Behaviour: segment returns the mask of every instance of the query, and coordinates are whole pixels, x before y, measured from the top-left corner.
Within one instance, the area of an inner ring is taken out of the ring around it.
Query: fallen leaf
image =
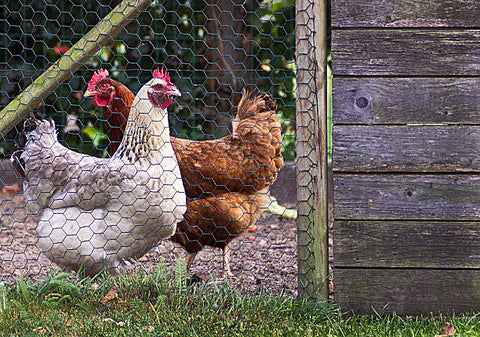
[[[46,295],[45,298],[45,299],[56,298],[60,298],[64,295],[57,293],[50,293]]]
[[[102,320],[105,322],[109,322],[114,323],[119,326],[122,327],[126,325],[126,323],[122,321],[117,322],[111,318],[106,318]]]
[[[267,208],[266,212],[268,213],[280,215],[281,216],[288,220],[296,220],[297,218],[297,210],[295,209],[289,209],[279,204],[277,199],[275,197],[271,196],[270,197],[271,201]]]
[[[47,332],[48,331],[44,328],[42,327],[38,327],[32,330],[38,332],[42,334],[46,334]]]
[[[456,331],[456,330],[451,323],[447,322],[446,321],[440,333],[440,335],[435,335],[435,337],[444,337],[451,336],[455,335]]]
[[[7,185],[3,186],[1,193],[2,193],[3,197],[8,198],[9,198],[13,197],[16,193],[20,191],[19,185],[16,183],[12,184],[14,185]]]
[[[116,285],[112,287],[112,288],[102,300],[102,303],[105,304],[114,299],[118,297],[118,296],[117,292],[119,287],[120,286]]]
[[[248,231],[248,232],[252,233],[256,231],[258,228],[258,226],[256,225],[254,225],[252,226],[247,229]]]

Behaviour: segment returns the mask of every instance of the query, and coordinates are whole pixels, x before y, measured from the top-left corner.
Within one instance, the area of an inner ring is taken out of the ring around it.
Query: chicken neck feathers
[[[116,152],[123,137],[123,134],[126,127],[130,109],[133,103],[135,96],[127,87],[116,81],[111,80],[114,86],[115,94],[113,99],[110,105],[102,107],[103,118],[104,118],[109,130],[109,139],[111,143],[109,151],[112,156]]]

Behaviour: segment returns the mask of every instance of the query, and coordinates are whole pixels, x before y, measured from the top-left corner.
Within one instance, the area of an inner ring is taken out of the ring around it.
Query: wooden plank
[[[394,30],[362,29],[355,29],[351,30],[338,30],[332,31],[332,61],[333,75],[365,76],[369,75],[382,76],[407,76],[411,75],[420,76],[480,76],[480,49],[477,44],[480,39],[480,30],[432,30],[416,29]]]
[[[334,216],[336,220],[344,219],[351,220],[415,219],[422,220],[480,220],[480,176],[476,175],[409,175],[399,174],[395,175],[389,174],[362,175],[358,174],[334,174]]]
[[[392,172],[451,172],[458,171],[471,172],[480,170],[480,126],[472,126],[432,125],[428,126],[411,125],[407,126],[333,126],[333,166],[335,171],[379,172],[383,171]]]
[[[336,267],[401,268],[475,268],[480,269],[480,222],[432,222],[410,221],[335,221],[333,231],[333,241],[335,242],[334,259]]]
[[[333,77],[333,124],[365,124],[436,123],[480,123],[480,78],[351,78]]]
[[[299,298],[307,298],[319,300],[327,300],[329,295],[328,286],[328,237],[327,164],[326,66],[327,52],[326,1],[317,1],[313,3],[306,0],[296,0],[296,33],[297,103],[296,130],[297,140],[296,144],[297,156],[297,209],[298,213],[297,224],[298,293]]]
[[[335,302],[340,305],[343,310],[353,309],[357,314],[373,314],[372,306],[378,311],[393,312],[402,315],[415,315],[435,313],[471,312],[478,311],[478,303],[480,303],[480,270],[445,270],[413,269],[335,269],[334,275],[335,285]]]
[[[474,0],[438,0],[436,1],[426,0],[332,0],[332,23],[333,27],[446,27],[480,27],[480,15],[478,15],[478,1]]]

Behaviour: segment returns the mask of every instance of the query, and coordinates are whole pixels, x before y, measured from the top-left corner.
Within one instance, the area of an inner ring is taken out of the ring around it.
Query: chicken
[[[69,150],[58,142],[54,121],[29,118],[24,125],[24,133],[19,140],[19,150],[11,157],[16,169],[26,177],[24,188],[28,211],[38,217],[37,231],[39,248],[52,261],[65,270],[83,270],[88,275],[98,274],[104,266],[112,275],[120,273],[135,259],[142,256],[162,239],[171,237],[176,231],[177,224],[182,218],[186,210],[186,198],[177,161],[170,141],[167,108],[173,98],[180,95],[179,91],[170,81],[168,73],[157,69],[152,79],[140,89],[132,103],[123,138],[114,156],[108,159],[98,158]]]
[[[191,266],[197,253],[206,245],[223,249],[223,262],[222,277],[233,277],[229,260],[229,243],[254,224],[270,202],[267,194],[269,186],[274,182],[283,163],[281,155],[281,140],[280,125],[276,116],[275,102],[266,94],[254,95],[244,91],[242,99],[239,104],[237,116],[238,121],[234,125],[232,135],[217,140],[193,141],[171,137],[171,142],[178,160],[188,198],[185,219],[178,224],[177,231],[171,240],[182,245],[189,254],[187,258],[187,268]],[[102,107],[103,115],[107,122],[107,132],[112,143],[111,151],[115,149],[115,144],[122,136],[117,132],[123,129],[121,121],[129,117],[129,106],[133,95],[124,85],[108,77],[108,72],[103,69],[94,74],[89,83],[85,96],[93,98],[94,105]]]
[[[232,135],[215,140],[194,141],[171,137],[171,142],[179,163],[188,198],[197,198],[210,194],[231,193],[229,192],[256,193],[273,184],[283,163],[281,152],[281,129],[277,118],[275,101],[265,94],[248,93],[245,89],[239,105],[233,129]],[[93,74],[84,97],[92,97],[94,105],[102,108],[103,117],[107,122],[107,133],[111,142],[110,153],[113,154],[122,138],[125,122],[128,117],[131,104],[134,94],[123,84],[108,77],[108,70],[99,70]]]

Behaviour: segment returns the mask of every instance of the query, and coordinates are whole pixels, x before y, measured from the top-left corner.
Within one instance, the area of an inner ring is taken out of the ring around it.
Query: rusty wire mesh
[[[113,120],[106,120],[101,108],[92,104],[92,100],[82,96],[95,70],[108,69],[111,78],[123,83],[135,94],[150,79],[155,68],[163,66],[169,70],[173,82],[183,94],[169,108],[171,136],[193,140],[217,139],[232,133],[231,122],[243,88],[257,89],[270,95],[276,100],[283,138],[281,150],[286,163],[276,183],[269,187],[269,195],[277,197],[279,202],[268,201],[269,211],[263,212],[232,241],[232,271],[241,286],[255,292],[264,288],[276,293],[294,294],[297,288],[296,225],[293,214],[282,207],[294,209],[296,205],[295,176],[295,95],[294,91],[295,63],[295,10],[293,1],[241,1],[233,0],[220,2],[208,1],[154,1],[149,8],[129,24],[64,83],[43,100],[37,111],[55,120],[59,141],[72,150],[107,159],[114,142],[109,131],[118,127]],[[0,6],[0,103],[3,108],[116,6],[109,1],[72,1],[53,2],[43,0],[26,2],[11,1]],[[18,278],[41,279],[52,269],[59,269],[39,250],[35,216],[26,212],[22,178],[12,169],[8,159],[16,148],[15,140],[23,128],[21,122],[0,141],[0,185],[2,189],[0,203],[0,275],[3,280],[11,282]],[[188,255],[180,245],[165,238],[134,262],[135,267],[151,269],[162,259],[169,265]],[[205,246],[199,253],[190,270],[190,275],[196,274],[205,279],[220,276],[222,269],[222,250]],[[219,152],[217,156],[229,156],[227,152]],[[216,227],[225,228],[226,224],[216,223]],[[56,241],[53,233],[49,239]]]

